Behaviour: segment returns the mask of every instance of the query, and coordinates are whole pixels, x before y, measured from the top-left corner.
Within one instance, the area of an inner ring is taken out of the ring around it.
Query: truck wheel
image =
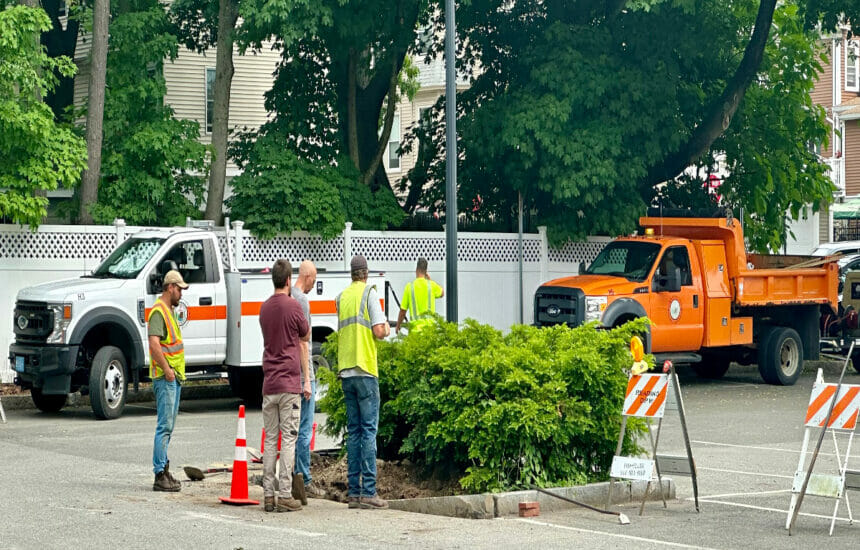
[[[731,359],[727,357],[717,356],[704,356],[701,363],[695,363],[691,365],[694,371],[700,378],[713,379],[719,379],[723,377],[730,367]]]
[[[63,408],[67,399],[67,394],[54,395],[50,394],[43,394],[41,388],[31,388],[31,397],[35,405],[40,411],[48,413],[57,413]]]
[[[777,385],[794,385],[799,378],[803,369],[803,346],[799,335],[795,330],[787,327],[774,327],[770,333],[766,334],[759,345],[759,372],[766,383]]]
[[[259,406],[262,402],[262,391],[263,375],[261,367],[228,367],[228,378],[233,394],[243,400],[247,404],[253,406]]]
[[[126,361],[122,351],[114,346],[105,346],[100,348],[93,359],[90,371],[89,384],[91,407],[96,417],[100,419],[114,419],[121,417],[126,401],[127,391]]]

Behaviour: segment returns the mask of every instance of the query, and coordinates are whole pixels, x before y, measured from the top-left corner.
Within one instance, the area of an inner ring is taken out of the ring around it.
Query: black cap
[[[351,272],[355,272],[361,270],[367,270],[368,266],[367,261],[365,257],[361,255],[355,255],[351,260],[350,264],[350,268]]]

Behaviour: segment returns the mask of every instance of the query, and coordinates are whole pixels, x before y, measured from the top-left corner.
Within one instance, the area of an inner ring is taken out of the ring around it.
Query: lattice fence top
[[[281,257],[294,262],[310,259],[317,262],[342,261],[344,248],[344,240],[341,236],[326,242],[319,236],[288,236],[276,237],[270,240],[262,240],[252,236],[243,236],[242,243],[242,258],[244,262],[255,263],[266,263],[273,262]]]
[[[0,259],[8,258],[42,260],[85,259],[94,259],[105,258],[112,252],[116,245],[116,234],[103,232],[98,233],[68,232],[34,232],[24,229],[17,232],[0,231]]]
[[[549,248],[548,253],[548,260],[551,262],[562,262],[577,263],[584,260],[587,263],[591,263],[608,242],[609,241],[567,242],[562,248]]]
[[[437,237],[352,237],[352,253],[364,255],[369,261],[406,261],[411,262],[422,256],[429,261],[445,261],[446,257],[445,249],[446,243],[444,235]],[[518,239],[492,238],[471,238],[460,235],[458,246],[458,260],[478,262],[516,262],[518,258]],[[523,240],[523,256],[525,262],[540,262],[541,242],[533,239]]]

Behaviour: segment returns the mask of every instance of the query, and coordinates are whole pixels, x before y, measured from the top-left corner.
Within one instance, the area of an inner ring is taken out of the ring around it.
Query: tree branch
[[[396,105],[396,97],[397,77],[399,72],[397,63],[392,63],[390,74],[386,110],[383,129],[377,143],[376,152],[366,170],[362,175],[362,182],[367,186],[373,177],[381,161],[388,143],[393,123],[394,113]]]
[[[348,116],[347,132],[348,130],[347,143],[349,156],[357,170],[361,171],[358,142],[357,129],[357,106],[356,73],[357,67],[355,50],[351,47],[348,54],[347,77],[347,106]]]
[[[740,64],[720,97],[711,105],[700,123],[693,131],[686,143],[682,144],[678,151],[665,157],[662,161],[650,169],[644,184],[651,187],[676,176],[708,150],[713,142],[728,128],[735,113],[747,90],[757,75],[760,66],[772,23],[776,0],[761,0],[755,23],[755,27]]]

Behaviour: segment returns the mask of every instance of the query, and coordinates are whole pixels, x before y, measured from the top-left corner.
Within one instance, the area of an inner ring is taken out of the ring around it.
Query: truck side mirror
[[[579,264],[578,269],[578,275],[581,275],[585,273],[587,269],[587,266],[585,261],[581,261]]]
[[[150,294],[157,294],[161,292],[163,276],[156,272],[154,272],[149,275],[148,285]]]
[[[166,260],[162,262],[160,271],[159,272],[162,276],[166,274],[173,269],[178,271],[178,267],[175,261],[171,260]]]

